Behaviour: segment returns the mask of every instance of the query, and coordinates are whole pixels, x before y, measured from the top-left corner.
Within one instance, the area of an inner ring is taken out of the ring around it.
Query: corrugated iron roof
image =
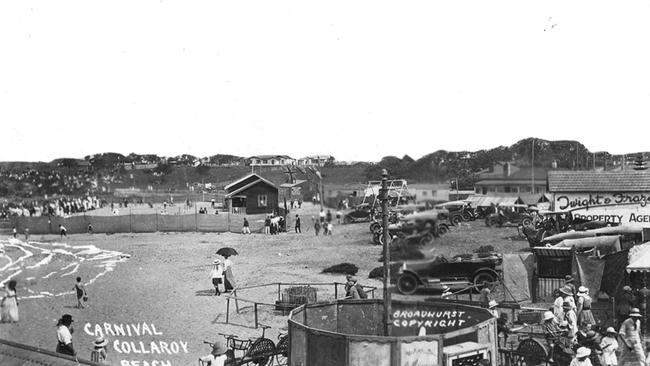
[[[650,192],[650,171],[623,170],[625,171],[548,171],[548,187],[550,192]]]

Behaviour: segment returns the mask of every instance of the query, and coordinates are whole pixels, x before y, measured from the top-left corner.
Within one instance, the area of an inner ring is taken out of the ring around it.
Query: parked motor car
[[[442,256],[424,261],[408,261],[403,264],[398,272],[397,287],[400,293],[408,295],[414,293],[420,288],[434,288],[439,289],[443,286],[472,286],[477,290],[481,289],[484,282],[493,283],[500,279],[502,275],[502,267],[503,259],[501,253],[475,253],[455,256],[449,259]]]
[[[485,218],[485,225],[489,227],[496,226],[505,226],[509,225],[516,226],[520,225],[527,226],[531,225],[533,220],[532,214],[527,205],[523,204],[502,204],[495,206],[496,211]]]
[[[363,203],[356,206],[344,212],[343,213],[343,223],[348,224],[359,222],[368,222],[372,220],[376,210],[371,204],[367,203]]]

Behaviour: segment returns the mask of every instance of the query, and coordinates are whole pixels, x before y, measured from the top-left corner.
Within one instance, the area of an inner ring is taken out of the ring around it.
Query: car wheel
[[[377,222],[372,222],[370,225],[370,232],[374,233],[379,231],[381,228],[381,224],[380,224]]]
[[[434,238],[433,234],[429,233],[427,233],[420,238],[419,244],[423,246],[430,244],[434,242]]]
[[[532,222],[532,219],[530,217],[526,217],[522,219],[522,225],[525,226],[531,226]]]
[[[449,227],[445,224],[439,224],[438,229],[438,235],[443,235],[449,232]]]
[[[474,276],[473,281],[474,288],[478,291],[480,291],[483,287],[483,282],[487,281],[487,282],[491,283],[495,282],[497,278],[496,277],[495,273],[488,271],[483,271],[478,273]]]
[[[495,219],[492,217],[488,217],[485,219],[485,223],[487,227],[491,227],[495,225]]]
[[[345,216],[343,222],[346,224],[351,224],[353,221],[351,217],[349,216]]]
[[[470,221],[472,220],[472,216],[468,213],[463,213],[462,216],[463,221]]]
[[[382,234],[380,232],[379,234],[379,245],[384,245],[384,238]],[[392,243],[392,239],[389,234],[388,239],[388,244],[390,245]]]
[[[463,219],[461,215],[454,215],[453,217],[452,215],[450,222],[451,220],[452,225],[456,226],[460,225],[463,221]]]
[[[408,273],[404,273],[398,278],[397,283],[397,287],[399,292],[405,295],[409,295],[414,294],[418,287],[418,281],[416,277],[412,274]]]

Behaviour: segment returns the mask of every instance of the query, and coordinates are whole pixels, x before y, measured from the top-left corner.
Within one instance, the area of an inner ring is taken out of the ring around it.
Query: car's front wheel
[[[349,216],[345,216],[343,220],[344,224],[351,224],[353,221],[353,219]]]
[[[473,281],[474,288],[478,291],[480,291],[483,287],[483,283],[488,282],[491,286],[497,279],[497,277],[495,273],[488,270],[484,271],[482,271],[478,273],[474,276]]]
[[[413,274],[409,273],[404,273],[398,278],[397,285],[399,292],[405,295],[409,295],[414,294],[418,287],[418,280]]]

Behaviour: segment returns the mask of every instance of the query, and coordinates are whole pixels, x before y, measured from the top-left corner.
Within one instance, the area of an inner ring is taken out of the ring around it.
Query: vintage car
[[[358,205],[351,209],[343,213],[343,223],[348,224],[359,222],[368,222],[372,220],[375,213],[376,213],[377,209],[368,203],[364,203]]]
[[[409,261],[404,263],[398,272],[397,287],[400,293],[407,295],[415,293],[420,288],[440,289],[444,285],[452,287],[465,287],[472,286],[477,290],[481,289],[484,282],[493,283],[500,279],[502,274],[502,265],[503,259],[501,253],[473,253],[475,254],[458,255],[448,259],[441,256],[434,259],[423,261]]]
[[[497,226],[501,227],[510,225],[515,226],[521,225],[525,226],[529,226],[532,224],[533,218],[530,210],[526,204],[501,204],[495,207],[497,212],[492,213],[484,220],[487,227]]]

